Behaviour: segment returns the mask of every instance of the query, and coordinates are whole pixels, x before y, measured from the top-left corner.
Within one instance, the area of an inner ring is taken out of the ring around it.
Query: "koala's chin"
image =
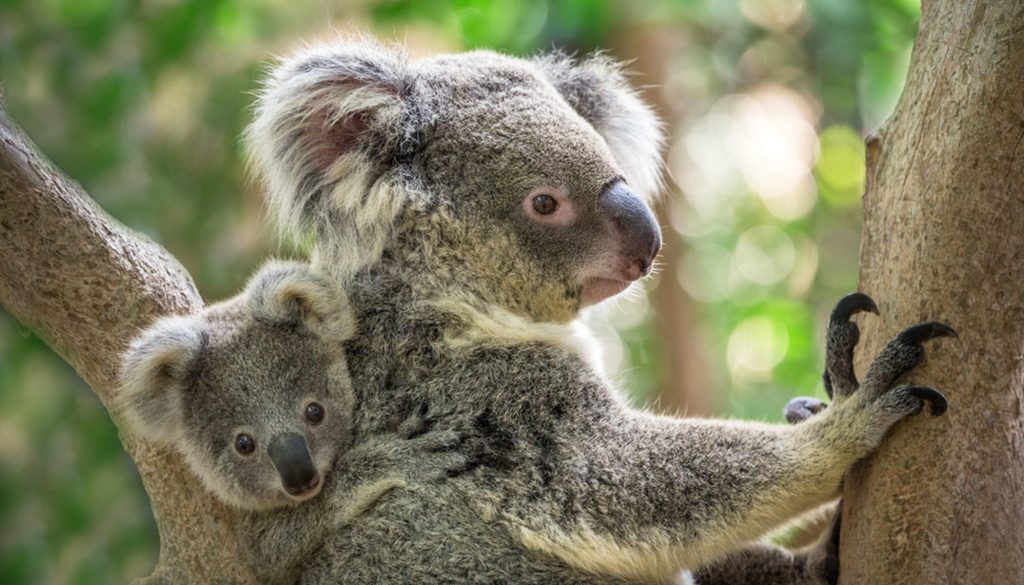
[[[585,307],[597,304],[617,295],[625,291],[631,287],[633,283],[630,281],[626,281],[609,278],[596,277],[586,280],[583,286],[581,296],[581,307]]]
[[[317,497],[322,491],[323,482],[319,481],[316,486],[299,494],[291,494],[282,486],[276,486],[274,493],[276,500],[276,505],[267,503],[270,498],[264,500],[256,499],[255,504],[263,509],[294,506],[300,505]]]
[[[316,487],[299,495],[292,495],[283,490],[282,491],[290,504],[297,505],[312,499],[319,495],[322,490],[321,484],[318,484]]]

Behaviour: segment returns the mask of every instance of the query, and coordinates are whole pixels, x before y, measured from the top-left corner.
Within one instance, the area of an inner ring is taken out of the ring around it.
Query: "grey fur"
[[[423,490],[466,468],[469,459],[459,451],[463,444],[463,434],[454,431],[432,429],[433,422],[418,411],[401,414],[400,424],[392,425],[383,433],[367,437],[339,456],[333,473],[327,477],[322,496],[298,506],[245,513],[235,527],[244,560],[265,584],[289,584],[298,582],[309,565],[325,554],[324,543],[337,531],[356,521],[386,495],[403,490]]]
[[[835,406],[797,426],[661,417],[631,409],[595,367],[572,323],[583,303],[588,278],[619,274],[624,236],[601,206],[606,186],[630,175],[624,155],[610,146],[600,119],[637,119],[629,107],[610,114],[601,109],[634,102],[612,69],[599,67],[578,76],[563,58],[530,62],[486,52],[441,56],[409,63],[383,47],[340,45],[309,49],[277,70],[263,96],[249,140],[257,168],[269,181],[278,214],[290,225],[316,229],[316,267],[348,290],[359,331],[345,346],[356,393],[355,429],[359,438],[377,435],[409,405],[427,403],[439,429],[463,434],[468,465],[438,481],[412,481],[407,489],[390,491],[329,534],[322,548],[309,557],[301,580],[306,583],[663,583],[734,552],[791,517],[836,497],[845,470],[877,447],[892,424],[919,410],[922,401],[903,387],[881,384],[885,376],[870,376],[863,390],[838,397]],[[523,211],[524,196],[539,188],[562,188],[577,212],[571,226],[540,225]],[[315,161],[295,149],[294,135],[312,137],[320,149]],[[657,154],[657,135],[645,136],[650,126],[638,119],[636,141],[655,141],[641,152]],[[311,94],[301,79],[333,80],[323,92]],[[359,129],[370,134],[345,137],[333,151],[326,137]],[[354,70],[386,73],[368,79],[350,74]],[[761,556],[743,552],[739,556],[761,567]],[[354,247],[353,233],[372,239]]]
[[[629,182],[646,201],[652,202],[661,190],[662,180],[660,151],[664,145],[660,122],[650,108],[628,84],[622,65],[604,54],[593,54],[580,62],[562,53],[539,56],[534,60],[570,105],[602,135],[622,168]]]
[[[202,483],[224,502],[243,510],[238,532],[246,562],[269,583],[295,582],[304,560],[316,550],[330,531],[349,522],[384,493],[405,488],[410,479],[426,484],[464,468],[468,458],[453,451],[462,445],[462,435],[453,431],[431,429],[433,422],[420,406],[401,412],[380,432],[354,445],[353,390],[347,373],[343,344],[355,331],[346,297],[300,263],[269,262],[254,276],[240,295],[211,306],[197,315],[165,317],[140,334],[124,357],[123,387],[117,401],[131,431],[179,450]],[[271,439],[291,433],[300,434],[323,483],[321,496],[315,490],[299,498],[289,495],[267,449]],[[234,450],[235,435],[243,431],[255,438],[256,450],[245,456]],[[327,411],[323,420],[315,425],[304,417],[304,408],[314,400]],[[343,469],[335,481],[331,469]]]
[[[344,294],[331,293],[325,282],[299,263],[271,262],[264,266],[240,295],[209,307],[197,315],[166,317],[155,323],[135,340],[125,357],[119,404],[132,431],[178,449],[201,480],[223,501],[244,509],[262,509],[295,504],[298,500],[284,491],[279,473],[267,452],[269,442],[276,436],[294,432],[303,437],[312,463],[322,478],[329,472],[338,454],[353,442],[353,393],[345,364],[342,342],[355,330]],[[304,418],[304,408],[315,400],[327,411],[323,421],[315,426]],[[255,452],[244,456],[234,448],[237,434],[246,433],[255,439]]]

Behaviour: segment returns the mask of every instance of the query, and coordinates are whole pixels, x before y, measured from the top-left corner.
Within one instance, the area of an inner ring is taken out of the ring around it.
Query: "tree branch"
[[[103,212],[78,185],[67,179],[49,163],[9,118],[0,100],[0,305],[38,334],[86,380],[118,422],[111,406],[115,393],[120,356],[129,341],[158,315],[197,311],[203,304],[188,273],[165,249],[119,224]],[[234,560],[233,513],[213,500],[176,455],[123,435],[122,440],[142,476],[161,535],[161,560],[150,582],[252,582],[252,577]]]

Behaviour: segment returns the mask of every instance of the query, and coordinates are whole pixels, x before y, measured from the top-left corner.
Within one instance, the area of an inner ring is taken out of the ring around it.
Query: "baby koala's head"
[[[355,332],[347,300],[338,286],[332,287],[299,263],[271,262],[262,267],[239,296],[211,306],[196,315],[166,317],[156,322],[134,341],[124,357],[123,387],[117,401],[130,430],[144,437],[176,448],[205,485],[226,503],[246,509],[267,509],[301,502],[317,495],[337,455],[351,444],[354,397],[345,362],[343,342]]]

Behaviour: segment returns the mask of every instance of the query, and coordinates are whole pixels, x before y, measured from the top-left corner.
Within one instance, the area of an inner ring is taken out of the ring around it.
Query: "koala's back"
[[[609,394],[579,358],[557,348],[536,344],[510,347],[492,346],[446,356],[415,380],[398,381],[386,375],[378,352],[349,351],[349,365],[355,388],[360,392],[360,434],[377,433],[397,404],[428,403],[437,425],[466,432],[470,468],[444,480],[392,491],[348,525],[333,532],[321,554],[316,555],[303,575],[305,583],[508,583],[625,584],[633,581],[585,572],[543,552],[529,549],[521,529],[543,530],[550,518],[569,519],[576,511],[573,482],[581,480],[574,457],[575,445],[557,438],[567,435],[586,442],[588,409],[603,408]],[[416,364],[398,354],[403,373],[417,370]],[[383,379],[387,378],[387,391],[378,392]]]

